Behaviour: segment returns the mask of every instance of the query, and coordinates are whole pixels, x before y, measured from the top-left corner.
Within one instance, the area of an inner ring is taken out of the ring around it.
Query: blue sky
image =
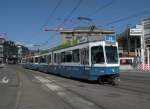
[[[53,32],[45,32],[44,29],[45,27],[52,28],[50,29],[55,28],[62,24],[62,23],[67,16],[69,16],[66,22],[64,23],[63,23],[62,27],[66,28],[70,28],[78,26],[84,26],[88,25],[88,21],[81,21],[77,20],[77,17],[82,16],[88,17],[92,19],[93,23],[97,26],[104,28],[115,28],[116,32],[118,33],[124,30],[127,26],[127,25],[131,25],[132,26],[139,23],[142,18],[145,17],[150,16],[150,0],[0,0],[0,34],[5,33],[7,33],[7,36],[5,36],[7,39],[22,43],[28,45],[32,46],[33,44],[38,45],[42,45],[41,48],[49,48],[59,44],[61,41],[61,37],[60,39],[59,33]],[[124,18],[135,14],[139,15],[135,17],[131,17],[130,19],[126,19],[123,21],[111,24],[111,22]],[[71,11],[76,5],[79,1],[81,1],[80,5],[78,7],[70,16],[68,15]],[[59,1],[61,1],[60,4],[56,10],[55,10],[52,15],[52,9],[53,11]],[[140,13],[144,11],[144,10],[148,10],[149,13],[139,14]]]

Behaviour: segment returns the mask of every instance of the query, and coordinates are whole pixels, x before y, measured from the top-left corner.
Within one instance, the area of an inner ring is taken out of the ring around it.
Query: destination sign
[[[105,37],[105,41],[114,42],[116,42],[116,37],[111,35],[106,35]]]

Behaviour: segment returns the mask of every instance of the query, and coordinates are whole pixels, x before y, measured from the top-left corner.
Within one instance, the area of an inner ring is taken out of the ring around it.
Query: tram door
[[[88,73],[86,70],[86,68],[89,63],[89,49],[87,48],[83,48],[83,50],[82,48],[80,52],[81,56],[81,66],[82,64],[81,72],[81,76],[86,78],[87,77],[87,73]]]

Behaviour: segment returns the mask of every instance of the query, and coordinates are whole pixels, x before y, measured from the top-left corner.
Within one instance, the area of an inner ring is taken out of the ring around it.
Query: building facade
[[[139,25],[137,25],[134,27],[130,27],[128,28],[123,32],[117,35],[118,36],[118,40],[120,51],[119,49],[120,53],[119,52],[120,56],[120,57],[124,58],[123,62],[124,61],[125,62],[125,57],[130,58],[130,60],[135,60],[134,61],[134,62],[132,61],[132,63],[136,65],[138,69],[150,70],[150,17],[146,17],[148,18],[145,18],[141,21]]]
[[[97,28],[94,26],[90,26],[88,27],[79,27],[72,29],[62,29],[60,32],[62,38],[62,42],[63,44],[66,43],[70,43],[74,41],[77,41],[77,43],[82,43],[87,41],[91,41],[98,40],[103,36],[105,35],[114,34],[115,32],[111,30],[101,29]]]
[[[146,47],[150,47],[150,17],[146,17],[148,18],[144,18],[142,22],[143,27],[144,31],[144,35],[145,45]]]
[[[19,45],[17,45],[18,49],[18,63],[23,63],[21,62],[23,57],[24,59],[29,53],[29,49],[26,47],[22,45],[17,44]]]
[[[128,28],[123,32],[117,35],[118,40],[119,44],[119,47],[121,52],[120,53],[124,56],[134,56],[136,55],[135,51],[137,50],[135,49],[147,49],[145,48],[150,47],[150,17],[146,18],[144,18],[140,23],[140,24],[133,27],[130,27]]]
[[[0,38],[0,64],[4,63],[5,59],[4,61],[4,55],[5,57],[4,50],[5,52],[4,47],[5,39],[4,38]]]
[[[117,37],[119,48],[120,57],[135,57],[135,49],[140,48],[141,48],[141,43],[142,29],[142,25],[136,25],[136,26],[128,28],[123,32],[117,35]]]
[[[13,64],[17,63],[18,57],[18,49],[14,42],[12,41],[8,41],[3,38],[0,38],[0,63],[13,63],[11,64],[15,63]]]

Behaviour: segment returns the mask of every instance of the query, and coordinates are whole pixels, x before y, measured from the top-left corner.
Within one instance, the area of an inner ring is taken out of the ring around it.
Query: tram
[[[91,81],[96,81],[96,80],[100,83],[102,83],[106,81],[108,81],[113,84],[115,84],[114,80],[119,77],[119,63],[118,48],[118,44],[114,39],[113,37],[106,37],[105,40],[96,41],[83,43],[78,45],[73,46],[66,48],[60,49],[56,49],[52,50],[48,53],[47,54],[39,55],[31,57],[25,59],[24,67],[27,68],[34,70],[38,70],[44,72],[56,74],[68,77],[90,80]]]

